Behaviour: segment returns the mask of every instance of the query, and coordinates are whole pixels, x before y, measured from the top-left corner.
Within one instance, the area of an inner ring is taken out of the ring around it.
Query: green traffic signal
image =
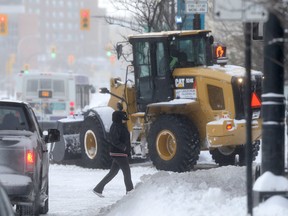
[[[54,58],[52,59],[56,58],[56,53],[51,53],[51,58]]]
[[[51,48],[51,54],[50,52],[51,58],[55,59],[56,57],[56,48],[54,47]]]
[[[112,54],[112,52],[111,51],[107,51],[106,54],[109,58]]]

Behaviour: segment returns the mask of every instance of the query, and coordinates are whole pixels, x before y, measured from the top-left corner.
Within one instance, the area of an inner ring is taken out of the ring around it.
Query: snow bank
[[[283,216],[288,215],[288,200],[281,196],[272,196],[272,197],[268,199],[264,202],[259,205],[258,207],[254,208],[254,212],[253,210],[254,215],[259,216]]]
[[[166,215],[164,216],[187,215],[200,215],[204,216],[217,215],[238,215],[245,215],[246,208],[245,197],[246,193],[245,186],[245,168],[226,167],[207,170],[199,170],[194,172],[178,173],[165,172],[161,171],[151,175],[145,175],[141,177],[141,183],[137,184],[135,190],[113,205],[107,208],[107,216],[134,215],[141,216]],[[207,171],[210,174],[207,176]]]

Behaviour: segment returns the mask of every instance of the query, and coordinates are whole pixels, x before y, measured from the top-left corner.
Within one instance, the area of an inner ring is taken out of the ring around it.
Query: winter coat
[[[130,132],[129,132],[125,123],[122,123],[122,119],[124,118],[124,115],[122,111],[115,111],[112,116],[112,120],[113,122],[110,128],[110,133],[109,131],[110,139],[110,155],[113,156],[126,156],[126,157],[130,155],[131,148],[130,139]]]

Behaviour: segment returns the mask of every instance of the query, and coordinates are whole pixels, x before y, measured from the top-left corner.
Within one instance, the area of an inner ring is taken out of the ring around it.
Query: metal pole
[[[196,30],[200,30],[201,28],[201,23],[200,14],[194,14],[193,23],[193,29]]]
[[[284,84],[284,31],[280,21],[274,13],[270,13],[269,18],[264,27],[264,75],[262,99],[262,112],[263,118],[262,141],[262,150],[261,173],[269,171],[277,175],[284,175],[284,162],[285,158],[284,154],[285,130],[285,109]]]
[[[253,216],[253,203],[252,182],[252,145],[251,140],[252,142],[251,123],[252,116],[251,103],[251,23],[245,23],[245,30],[244,28],[245,36],[245,65],[246,71],[245,100],[245,107],[246,129],[246,170],[247,184],[246,182],[247,190],[247,204],[248,214],[252,216]]]

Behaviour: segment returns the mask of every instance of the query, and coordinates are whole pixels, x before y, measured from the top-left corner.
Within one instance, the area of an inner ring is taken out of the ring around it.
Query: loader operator
[[[181,51],[178,50],[175,44],[171,44],[170,47],[170,61],[169,66],[171,71],[172,70],[176,67],[185,67],[187,63],[187,54],[185,52]]]
[[[100,197],[104,197],[102,194],[104,188],[106,184],[110,182],[117,174],[120,169],[122,170],[124,178],[124,182],[126,187],[126,193],[134,189],[133,184],[131,178],[131,173],[128,158],[130,154],[131,149],[130,138],[130,134],[127,128],[126,123],[128,119],[127,114],[122,111],[114,111],[112,115],[112,120],[113,122],[110,128],[111,145],[110,146],[110,155],[113,159],[111,167],[109,172],[96,186],[93,190],[94,193]]]
[[[171,44],[170,47],[170,62],[169,64],[170,70],[173,70],[178,62],[178,58],[179,52],[177,49],[175,44]]]

